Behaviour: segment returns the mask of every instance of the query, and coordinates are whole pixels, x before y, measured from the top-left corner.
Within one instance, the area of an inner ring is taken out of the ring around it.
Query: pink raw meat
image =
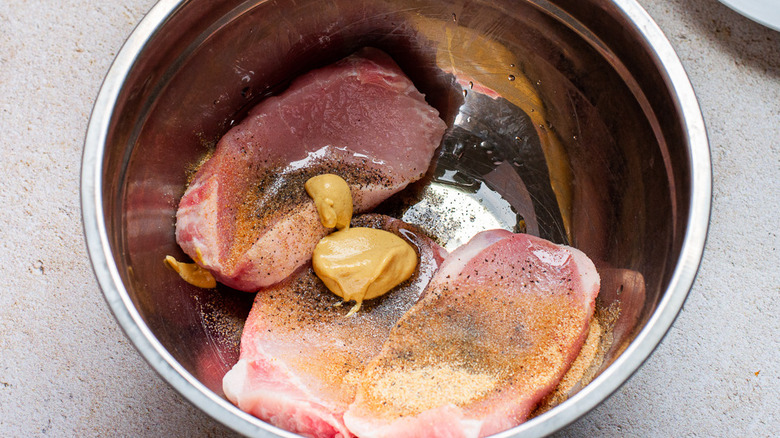
[[[352,436],[343,423],[343,413],[354,399],[356,385],[366,363],[378,354],[397,320],[418,300],[446,253],[441,247],[402,221],[379,215],[364,215],[353,220],[353,225],[385,229],[395,233],[411,243],[420,257],[417,270],[411,278],[384,296],[364,302],[361,310],[351,317],[344,317],[352,305],[337,306],[341,299],[327,290],[308,265],[285,281],[258,293],[242,334],[240,360],[224,378],[223,387],[226,396],[241,409],[281,428],[307,436],[318,437]]]
[[[398,321],[380,354],[367,365],[359,383],[356,400],[343,416],[349,431],[361,437],[474,437],[490,435],[513,427],[524,421],[540,399],[554,388],[578,354],[586,337],[599,287],[599,277],[592,262],[580,251],[528,235],[499,230],[479,233],[470,242],[454,251],[444,262],[430,283],[423,298]]]
[[[281,281],[310,259],[314,246],[329,231],[320,224],[314,205],[302,187],[308,178],[323,173],[336,173],[351,185],[355,213],[367,211],[425,174],[447,126],[389,56],[376,49],[366,48],[343,60],[297,78],[283,94],[267,99],[254,107],[242,123],[230,130],[219,142],[213,156],[197,172],[179,204],[176,227],[177,242],[197,263],[211,271],[220,282],[239,290],[254,291]]]

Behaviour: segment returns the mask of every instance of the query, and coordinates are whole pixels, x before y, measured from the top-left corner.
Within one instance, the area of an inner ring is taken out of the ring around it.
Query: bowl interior
[[[223,289],[203,290],[190,286],[166,269],[162,261],[166,254],[185,259],[174,238],[175,212],[191,171],[205,153],[257,101],[284,88],[297,75],[339,59],[366,45],[382,49],[393,57],[450,126],[432,174],[405,193],[403,200],[380,207],[415,222],[437,208],[431,202],[433,191],[454,191],[484,206],[494,198],[477,195],[477,187],[487,186],[500,206],[477,215],[476,228],[493,223],[578,247],[593,259],[602,277],[602,290],[597,305],[606,329],[600,359],[590,378],[598,376],[618,358],[649,320],[669,286],[686,234],[691,196],[691,161],[686,130],[678,100],[653,49],[618,5],[604,1],[391,1],[320,0],[222,1],[163,1],[156,9],[165,11],[165,19],[139,31],[149,34],[123,81],[107,127],[99,190],[110,250],[127,297],[150,332],[184,370],[217,395],[222,395],[221,378],[238,358],[238,341],[253,295]],[[465,236],[452,235],[443,240],[455,242]],[[441,220],[468,222],[456,215]]]

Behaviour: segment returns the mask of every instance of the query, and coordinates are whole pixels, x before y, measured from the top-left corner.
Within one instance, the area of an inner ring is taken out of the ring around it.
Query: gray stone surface
[[[83,0],[4,0],[0,11],[0,282],[0,436],[230,436],[231,432],[188,404],[152,371],[124,336],[106,306],[91,270],[82,235],[79,206],[79,175],[82,144],[92,104],[113,57],[154,0],[107,2]],[[701,271],[683,311],[660,347],[635,376],[605,403],[558,435],[564,436],[780,436],[780,261],[777,223],[780,210],[780,34],[755,24],[713,0],[640,0],[671,40],[689,74],[703,109],[711,141],[714,177],[713,219]]]

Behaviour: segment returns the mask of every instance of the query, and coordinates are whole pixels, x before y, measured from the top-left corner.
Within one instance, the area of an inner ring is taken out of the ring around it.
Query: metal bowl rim
[[[115,317],[127,336],[152,368],[186,399],[216,420],[238,432],[247,435],[298,437],[291,433],[275,427],[243,412],[208,389],[178,363],[155,337],[135,308],[123,283],[111,254],[110,241],[106,230],[102,199],[102,165],[111,117],[126,78],[149,40],[186,0],[160,0],[138,24],[117,55],[102,84],[89,121],[82,159],[81,192],[82,218],[87,247],[94,271],[105,298]],[[712,184],[710,151],[704,122],[693,88],[681,63],[668,40],[654,21],[635,0],[612,0],[626,16],[656,55],[661,73],[665,73],[670,89],[674,92],[688,137],[688,150],[691,168],[691,197],[686,232],[675,269],[665,294],[645,326],[624,352],[596,379],[559,407],[495,436],[503,438],[526,436],[541,436],[552,433],[579,418],[610,396],[641,366],[661,341],[676,318],[693,284],[702,258],[710,216]]]

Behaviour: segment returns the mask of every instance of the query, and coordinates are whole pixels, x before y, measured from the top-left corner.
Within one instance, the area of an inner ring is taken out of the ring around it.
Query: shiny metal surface
[[[594,260],[602,277],[601,309],[619,303],[622,311],[612,331],[614,339],[597,378],[561,405],[499,436],[539,436],[553,432],[586,413],[613,392],[641,365],[665,334],[685,300],[700,261],[709,218],[711,187],[709,150],[703,121],[691,85],[670,45],[653,22],[633,0],[421,1],[300,1],[161,0],[140,23],[114,61],[95,104],[85,144],[82,174],[82,204],[85,232],[95,271],[106,299],[129,338],[160,375],[198,407],[235,430],[250,436],[292,436],[239,411],[221,396],[221,376],[237,360],[239,331],[251,303],[250,294],[194,289],[166,271],[161,259],[167,254],[182,257],[173,236],[175,208],[185,186],[188,170],[253,103],[280,89],[295,75],[338,59],[367,44],[390,52],[449,125],[438,162],[428,178],[382,208],[427,227],[452,247],[483,226],[526,231],[580,248]],[[452,195],[463,200],[452,210]]]

